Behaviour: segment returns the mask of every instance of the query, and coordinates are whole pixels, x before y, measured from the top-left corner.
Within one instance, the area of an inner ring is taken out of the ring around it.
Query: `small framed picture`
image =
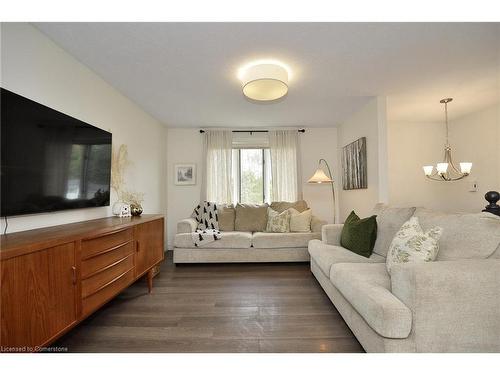
[[[175,164],[174,169],[174,179],[175,185],[196,185],[196,164]]]

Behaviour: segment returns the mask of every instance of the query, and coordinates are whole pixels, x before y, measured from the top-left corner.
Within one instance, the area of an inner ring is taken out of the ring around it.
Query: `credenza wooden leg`
[[[148,289],[148,293],[152,294],[153,282],[153,271],[152,269],[148,271],[147,274],[146,278],[147,278]]]

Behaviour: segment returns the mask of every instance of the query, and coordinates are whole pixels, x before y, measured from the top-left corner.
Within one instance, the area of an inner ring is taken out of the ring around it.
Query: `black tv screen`
[[[10,216],[91,207],[108,206],[110,198],[111,154],[112,134],[2,88],[1,94],[1,216]]]

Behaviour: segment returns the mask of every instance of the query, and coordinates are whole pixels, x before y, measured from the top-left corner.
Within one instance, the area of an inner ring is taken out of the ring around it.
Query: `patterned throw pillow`
[[[291,215],[289,211],[287,210],[281,213],[278,212],[268,207],[268,218],[266,232],[281,233],[290,232],[290,219]]]
[[[434,227],[424,232],[420,225],[417,217],[413,216],[408,221],[404,223],[396,234],[391,244],[387,255],[386,264],[388,272],[391,273],[391,267],[395,264],[413,262],[430,262],[436,259],[439,249],[439,240],[444,230],[440,227]]]

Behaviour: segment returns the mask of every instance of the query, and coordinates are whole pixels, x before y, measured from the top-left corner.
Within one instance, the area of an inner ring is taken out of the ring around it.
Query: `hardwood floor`
[[[309,264],[236,264],[214,265],[187,265],[173,266],[170,251],[159,275],[154,280],[153,294],[147,294],[147,285],[143,279],[137,282],[53,345],[67,347],[70,352],[363,352],[362,348],[309,270]]]

